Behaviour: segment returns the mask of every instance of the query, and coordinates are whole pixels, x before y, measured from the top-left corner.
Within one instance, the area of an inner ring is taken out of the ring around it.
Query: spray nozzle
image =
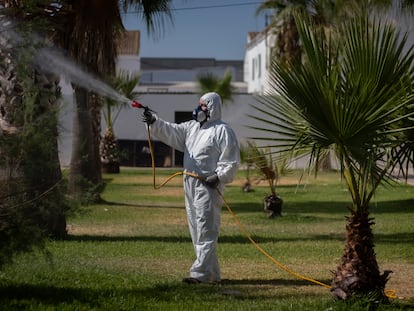
[[[144,106],[137,101],[133,100],[131,105],[133,106],[131,107],[138,108],[145,108]]]
[[[144,111],[153,111],[147,106],[145,106],[140,103],[137,101],[133,100],[131,106],[135,108],[141,108],[146,110]]]

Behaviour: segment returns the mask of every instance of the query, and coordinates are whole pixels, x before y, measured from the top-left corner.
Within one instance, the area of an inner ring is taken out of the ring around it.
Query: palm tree
[[[272,52],[271,59],[275,58],[283,62],[289,62],[293,60],[300,61],[301,57],[298,34],[292,13],[296,10],[302,10],[306,5],[306,1],[291,1],[267,0],[260,5],[256,11],[256,15],[258,15],[269,10],[274,11],[274,16],[270,26],[276,35],[276,41]],[[266,24],[267,22],[267,15],[266,17]]]
[[[114,1],[86,1],[74,0],[50,1],[22,0],[18,1],[2,0],[0,6],[3,13],[13,17],[17,21],[24,21],[26,26],[33,25],[32,21],[37,21],[44,25],[41,32],[46,35],[52,41],[65,48],[76,61],[81,65],[99,76],[114,74],[116,53],[116,41],[122,31],[122,22],[119,13],[121,9],[126,10],[132,7],[138,9],[138,13],[146,22],[148,31],[152,33],[162,26],[164,17],[171,18],[171,14],[169,8],[171,0],[145,1],[132,0]],[[74,130],[73,155],[69,181],[70,192],[80,197],[90,191],[91,186],[94,191],[101,181],[101,173],[99,151],[101,100],[98,95],[89,92],[80,86],[74,85],[76,109],[74,116]],[[2,56],[2,81],[9,81],[2,85],[1,107],[1,125],[9,132],[15,129],[13,117],[21,113],[21,100],[23,96],[22,92],[21,81],[15,71],[18,63],[14,54],[2,48],[0,52]],[[48,83],[44,83],[49,78],[45,75],[39,78],[39,72],[34,77],[43,83],[41,87],[50,86],[57,89],[56,76]],[[38,164],[40,170],[43,164],[51,164],[50,159],[56,160],[56,166],[59,170],[54,176],[59,179],[60,169],[56,149],[56,156],[50,156],[47,161]],[[52,226],[59,229],[53,234],[59,235],[66,230],[65,221],[60,221],[61,226]],[[38,97],[40,102],[47,101],[46,97],[54,96],[55,92],[52,88],[51,92],[42,92],[43,99]],[[50,178],[48,183],[53,183],[54,178]],[[55,204],[63,208],[64,204]],[[31,27],[32,31],[37,28]]]
[[[69,52],[71,58],[88,71],[99,77],[110,76],[115,74],[116,40],[121,34],[121,20],[118,1],[106,1],[102,3],[95,1],[84,1],[74,0],[69,6],[72,12],[65,24],[67,33],[63,45]],[[76,85],[76,81],[72,81],[74,90],[74,111],[72,153],[70,168],[69,183],[69,194],[77,198],[81,198],[87,193],[93,192],[92,200],[99,201],[99,191],[94,188],[102,182],[99,151],[100,133],[100,120],[102,101],[99,95],[91,92],[80,85]]]
[[[334,29],[335,24],[339,23],[344,19],[357,15],[364,16],[371,13],[374,9],[385,10],[395,6],[402,11],[413,7],[414,2],[411,0],[316,0],[312,1],[300,0],[266,0],[256,9],[256,15],[265,14],[270,10],[273,15],[270,27],[276,34],[276,40],[274,50],[271,57],[283,62],[292,63],[295,61],[301,61],[301,48],[299,42],[299,37],[294,17],[295,14],[305,14],[312,19],[315,24],[319,26],[322,30],[330,32]]]
[[[407,107],[414,102],[412,87],[414,76],[412,65],[414,58],[413,46],[405,51],[406,40],[394,27],[383,22],[370,22],[368,18],[355,18],[340,24],[341,39],[323,36],[304,16],[297,16],[296,20],[305,55],[308,61],[299,67],[288,67],[274,61],[272,67],[272,92],[260,98],[255,119],[263,126],[257,126],[256,130],[272,132],[279,137],[273,144],[267,139],[269,146],[279,150],[307,152],[310,156],[309,167],[317,170],[317,161],[327,149],[332,149],[341,168],[341,174],[348,187],[352,202],[349,208],[351,214],[347,217],[345,250],[332,282],[332,293],[334,297],[345,299],[355,294],[367,294],[373,292],[384,298],[384,290],[388,277],[388,272],[380,273],[374,249],[372,227],[374,219],[369,216],[371,199],[382,182],[388,181],[395,166],[402,161],[405,154],[401,151],[406,139],[404,125],[414,123],[410,117],[414,112]]]
[[[125,108],[126,103],[117,102],[109,98],[104,98],[104,107],[103,112],[106,125],[106,130],[101,142],[100,149],[102,168],[105,173],[119,173],[120,169],[119,149],[116,140],[114,129],[115,122],[122,108]],[[127,72],[120,70],[112,83],[110,83],[114,88],[116,90],[127,98],[133,99],[137,99],[137,94],[134,90],[138,83],[140,78],[138,75],[130,74]]]
[[[294,17],[295,14],[300,13],[310,16],[318,25],[325,26],[329,23],[333,16],[332,15],[333,7],[335,7],[335,1],[323,0],[310,1],[302,0],[266,0],[256,9],[256,16],[267,12],[270,10],[273,14],[271,22],[269,26],[271,30],[275,32],[276,36],[275,45],[270,56],[271,59],[276,59],[286,64],[294,64],[300,62],[302,57],[301,48],[299,42],[299,36]]]
[[[72,1],[63,1],[71,12],[64,21],[63,27],[65,31],[62,44],[69,52],[70,56],[89,71],[101,78],[115,75],[115,60],[117,56],[117,40],[121,35],[123,28],[120,13],[122,9],[127,10],[131,8],[136,9],[146,22],[148,32],[154,32],[158,27],[163,25],[164,17],[171,19],[170,6],[171,0],[143,1],[124,0],[93,1],[74,0]],[[101,99],[99,95],[90,92],[74,82],[73,86],[75,108],[73,127],[73,134],[72,155],[69,180],[69,193],[75,197],[81,197],[95,188],[102,182],[99,149],[100,139]],[[96,190],[92,199],[99,200],[99,194]]]

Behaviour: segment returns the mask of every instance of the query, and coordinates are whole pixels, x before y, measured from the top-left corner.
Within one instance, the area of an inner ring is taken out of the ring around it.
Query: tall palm
[[[71,56],[90,71],[100,76],[113,74],[115,69],[116,47],[116,40],[122,30],[122,23],[119,13],[121,9],[126,10],[131,7],[138,8],[138,15],[145,20],[149,31],[154,32],[161,26],[164,17],[171,17],[169,8],[171,0],[145,1],[134,0],[113,1],[94,1],[65,0],[51,1],[25,0],[1,0],[0,5],[3,13],[10,13],[18,21],[25,21],[25,25],[29,25],[28,21],[37,20],[48,26],[41,31],[55,42],[62,46],[70,52]],[[76,109],[74,115],[74,148],[69,183],[72,194],[77,193],[76,196],[81,196],[88,192],[91,184],[95,187],[101,180],[100,160],[99,155],[100,121],[101,117],[100,97],[87,91],[80,86],[74,85]],[[17,66],[16,60],[10,58],[15,55],[4,50],[5,56],[1,58],[5,65],[3,78],[10,80],[6,91],[7,97],[0,97],[7,100],[1,108],[2,123],[10,121],[10,117],[21,108],[20,102],[22,89],[12,66]],[[58,234],[66,230],[64,222],[58,230]],[[52,80],[44,85],[57,86]],[[12,90],[15,94],[7,94]],[[52,91],[43,95],[55,93]],[[46,160],[43,164],[51,162]]]
[[[71,58],[88,71],[99,77],[114,75],[115,70],[116,44],[116,38],[120,36],[120,30],[121,20],[118,1],[86,1],[74,0],[69,7],[72,12],[66,22],[65,28],[67,32],[63,45],[69,52]],[[80,85],[76,85],[76,81],[73,81],[74,95],[74,107],[72,152],[68,189],[72,196],[80,198],[102,182],[99,151],[100,131],[100,116],[102,101],[99,95],[91,92]],[[99,200],[98,192],[94,192],[93,200]]]
[[[269,140],[268,144],[281,150],[307,152],[310,156],[309,167],[315,166],[321,154],[332,148],[341,167],[341,174],[347,184],[352,201],[346,227],[346,243],[342,260],[335,273],[332,283],[332,294],[336,297],[345,299],[355,294],[364,294],[375,292],[383,296],[388,273],[380,274],[375,254],[372,229],[373,219],[369,217],[371,199],[381,183],[388,180],[393,170],[403,155],[400,151],[405,141],[403,123],[411,122],[409,105],[414,102],[412,87],[414,73],[412,65],[414,58],[413,47],[405,51],[406,38],[401,36],[392,26],[376,21],[371,24],[367,18],[356,18],[340,24],[341,39],[325,38],[303,16],[296,19],[305,55],[309,61],[298,67],[288,68],[276,62],[272,66],[273,91],[261,98],[255,118],[263,126],[254,127],[260,131],[273,132],[281,138]]]
[[[270,25],[273,31],[275,31],[276,36],[276,40],[274,48],[272,52],[271,58],[275,57],[277,59],[283,62],[291,61],[294,59],[298,62],[301,58],[301,52],[299,46],[299,39],[296,26],[294,23],[293,12],[298,10],[302,10],[306,5],[306,0],[296,1],[266,0],[260,5],[256,11],[256,15],[258,15],[269,10],[272,10],[274,15]]]
[[[256,11],[256,15],[271,11],[273,15],[270,26],[276,35],[276,40],[273,52],[272,51],[271,59],[275,58],[279,61],[293,64],[301,61],[301,50],[299,42],[299,36],[294,18],[294,14],[303,13],[311,16],[316,23],[320,25],[327,25],[332,17],[332,12],[335,5],[333,0],[317,0],[313,1],[301,0],[266,0],[260,5]]]
[[[50,1],[26,0],[14,1],[5,0],[1,1],[11,8],[18,19],[30,19],[47,20],[49,28],[44,30],[53,41],[63,47],[69,52],[69,56],[77,61],[79,65],[101,78],[108,76],[115,75],[115,60],[117,56],[117,40],[122,32],[123,28],[120,12],[132,8],[137,11],[137,16],[142,17],[145,21],[149,32],[152,33],[163,26],[165,17],[171,20],[170,6],[171,0],[144,1],[138,0],[114,0],[102,1],[66,0]],[[71,195],[75,197],[81,197],[92,190],[95,198],[99,201],[99,192],[95,189],[101,182],[101,174],[99,150],[101,110],[101,100],[100,96],[89,91],[74,81],[74,101],[75,105],[73,125],[73,143],[71,165],[68,188]],[[30,14],[24,14],[28,9]]]
[[[100,1],[91,1],[75,0],[73,1],[64,1],[73,11],[65,22],[64,28],[66,32],[64,45],[70,52],[71,57],[76,60],[89,71],[102,78],[108,76],[115,76],[115,62],[117,55],[117,40],[120,36],[123,29],[120,13],[122,9],[126,10],[130,8],[137,9],[145,20],[149,31],[154,31],[162,22],[164,17],[171,18],[170,9],[170,0],[147,1],[129,0],[120,1],[116,0]],[[75,108],[73,127],[73,140],[71,166],[69,182],[69,192],[76,197],[81,197],[90,190],[90,183],[95,187],[101,183],[101,174],[99,150],[101,110],[101,100],[98,94],[94,94],[74,83],[74,95]],[[94,197],[99,200],[98,194]]]

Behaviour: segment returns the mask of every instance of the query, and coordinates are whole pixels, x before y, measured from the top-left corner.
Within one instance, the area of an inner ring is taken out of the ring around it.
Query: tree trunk
[[[333,169],[333,167],[331,157],[332,150],[329,150],[326,155],[322,158],[318,164],[318,169],[321,171],[332,171]]]
[[[68,193],[73,197],[77,199],[85,199],[95,201],[99,201],[99,192],[96,187],[101,183],[101,179],[99,151],[99,144],[96,148],[96,143],[93,131],[93,121],[89,104],[89,94],[87,90],[79,87],[74,87],[74,102],[73,129],[72,154],[70,166],[70,171],[68,189]],[[86,198],[86,194],[91,194],[91,197]],[[96,150],[98,148],[98,155]]]
[[[346,244],[341,264],[338,266],[333,278],[331,291],[333,296],[340,299],[346,299],[354,295],[360,295],[374,294],[385,299],[384,290],[390,271],[385,271],[383,275],[380,274],[374,250],[373,236],[371,226],[374,224],[373,219],[368,217],[368,212],[361,212],[353,215],[347,219],[348,221],[346,228],[347,232],[346,240]]]
[[[281,28],[277,36],[275,47],[275,54],[277,59],[281,62],[287,64],[293,64],[297,63],[301,61],[301,50],[299,44],[299,36],[298,31],[293,17],[294,16],[290,15],[285,18]]]
[[[94,159],[92,163],[93,165],[93,169],[96,175],[96,180],[100,183],[102,182],[101,167],[101,157],[100,153],[101,135],[102,103],[102,97],[95,93],[89,93],[88,99],[91,112],[92,124],[92,130],[94,141],[93,151]]]

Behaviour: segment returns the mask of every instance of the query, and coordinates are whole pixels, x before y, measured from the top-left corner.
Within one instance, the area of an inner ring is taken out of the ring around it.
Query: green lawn
[[[381,270],[393,270],[387,289],[394,290],[399,298],[390,300],[390,304],[376,304],[367,300],[340,302],[332,300],[328,289],[281,270],[250,243],[227,209],[223,206],[222,227],[219,242],[219,252],[223,281],[222,285],[185,285],[180,280],[186,276],[194,258],[186,222],[181,177],[176,178],[159,190],[153,190],[151,169],[122,169],[120,174],[104,176],[107,184],[103,194],[106,204],[88,206],[68,220],[69,239],[64,241],[49,241],[45,252],[38,251],[20,256],[0,273],[0,310],[374,310],[368,307],[378,306],[377,310],[414,310],[414,288],[412,284],[414,277],[414,187],[405,185],[380,189],[372,204],[372,215],[375,219],[374,230],[377,258]],[[328,284],[343,252],[346,216],[350,197],[345,186],[335,173],[321,173],[316,180],[307,176],[298,186],[299,172],[282,178],[277,191],[284,200],[283,217],[268,219],[263,211],[261,199],[269,193],[265,183],[255,185],[252,193],[241,192],[244,173],[240,172],[238,179],[226,189],[226,201],[256,242],[278,262],[297,274]],[[158,184],[175,171],[158,169],[156,178]]]

